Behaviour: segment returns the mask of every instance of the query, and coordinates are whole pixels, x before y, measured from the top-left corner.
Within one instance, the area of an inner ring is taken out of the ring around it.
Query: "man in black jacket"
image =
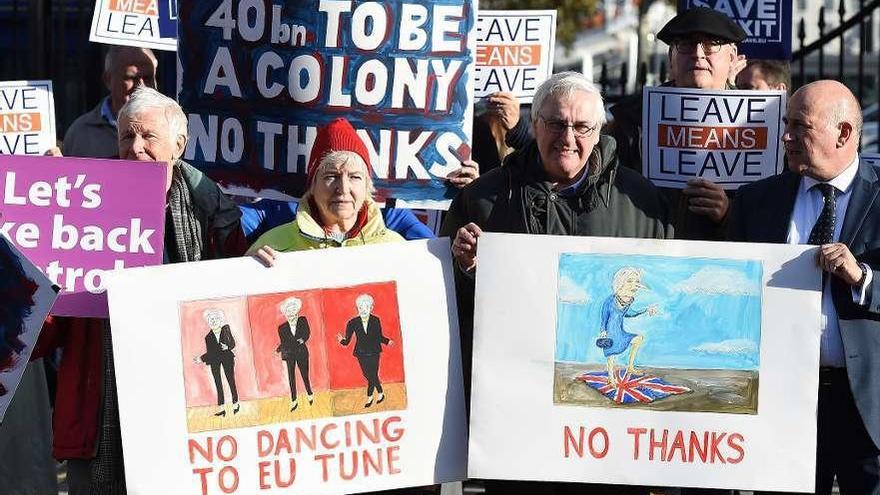
[[[379,378],[379,362],[382,350],[381,345],[393,346],[393,341],[383,335],[379,318],[371,314],[374,304],[373,298],[368,294],[361,294],[356,300],[358,315],[347,322],[345,335],[338,334],[337,339],[341,345],[346,346],[350,343],[352,337],[356,335],[357,339],[353,354],[357,358],[364,377],[367,381],[367,401],[364,406],[366,408],[372,406],[374,389],[377,394],[376,401],[377,405],[385,400],[384,391]]]
[[[619,166],[614,138],[599,135],[605,116],[601,94],[582,73],[564,72],[552,76],[538,88],[531,111],[534,142],[508,156],[503,166],[492,170],[464,188],[452,204],[443,224],[441,235],[454,237],[452,251],[457,265],[456,279],[465,383],[469,383],[473,331],[474,275],[478,262],[478,239],[482,231],[535,234],[652,238],[670,238],[673,234],[666,204],[659,192],[649,181],[633,170]],[[584,493],[584,485],[513,483],[496,482],[487,484],[487,493]],[[636,489],[629,491],[617,487],[615,493],[641,493]]]
[[[746,63],[739,58],[736,44],[745,39],[746,34],[738,24],[723,13],[704,7],[696,7],[681,13],[668,22],[656,36],[670,46],[668,54],[670,79],[661,86],[719,90],[736,88],[729,82]],[[689,181],[685,189],[660,188],[672,207],[672,219],[678,238],[701,240],[719,240],[723,238],[723,223],[729,207],[729,198],[722,188],[709,180],[697,177]],[[624,166],[642,172],[642,130],[643,96],[640,92],[621,101],[610,109],[614,118],[607,131],[617,141],[619,158]]]

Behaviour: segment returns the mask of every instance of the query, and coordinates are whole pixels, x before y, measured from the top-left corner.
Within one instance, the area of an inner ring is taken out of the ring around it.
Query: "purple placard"
[[[103,271],[117,267],[130,267],[162,264],[163,256],[165,188],[167,167],[162,163],[110,160],[0,155],[0,234],[4,235],[55,284],[64,289],[52,310],[52,314],[85,317],[108,317],[107,302],[102,280]]]

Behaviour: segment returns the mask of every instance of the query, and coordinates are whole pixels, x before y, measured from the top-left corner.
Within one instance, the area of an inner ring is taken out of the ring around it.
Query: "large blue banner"
[[[319,126],[341,116],[350,120],[370,151],[378,199],[396,198],[416,202],[445,201],[454,194],[443,179],[469,157],[472,91],[470,81],[475,46],[473,0],[425,0],[370,2],[342,0],[207,0],[180,3],[179,59],[182,67],[179,100],[189,117],[190,140],[184,157],[232,190],[271,197],[274,190],[297,198],[303,193],[307,160]]]
[[[792,26],[792,0],[678,0],[678,12],[695,7],[708,7],[723,13],[734,20],[745,30],[747,37],[739,46],[739,52],[750,59],[791,60]]]

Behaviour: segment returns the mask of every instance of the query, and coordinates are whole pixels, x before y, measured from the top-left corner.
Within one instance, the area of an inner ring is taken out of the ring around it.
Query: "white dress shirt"
[[[787,244],[807,244],[811,231],[823,209],[824,199],[821,190],[814,186],[821,183],[812,178],[804,176],[800,182],[790,222],[787,238]],[[820,350],[820,366],[845,367],[845,358],[843,345],[840,334],[838,315],[831,296],[830,275],[823,278],[822,309],[821,328],[822,332]],[[846,169],[827,183],[836,188],[835,214],[836,218],[833,235],[833,241],[838,243],[851,196],[853,182],[858,171],[859,157],[857,156]],[[868,269],[866,278],[861,286],[852,288],[853,301],[863,305],[872,279],[872,271]]]

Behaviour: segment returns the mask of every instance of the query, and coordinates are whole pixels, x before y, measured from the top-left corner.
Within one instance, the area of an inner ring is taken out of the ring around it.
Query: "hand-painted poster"
[[[477,281],[469,472],[470,477],[645,485],[705,487],[777,491],[812,491],[815,465],[815,424],[821,276],[815,264],[815,247],[800,246],[488,234],[480,239],[480,267]],[[528,450],[515,447],[518,440],[509,433],[523,423],[530,425]],[[510,266],[527,267],[529,276],[510,270]]]
[[[249,258],[113,272],[109,294],[128,490],[138,493],[216,494],[227,493],[350,493],[423,485],[464,479],[466,462],[466,432],[456,313],[448,272],[452,267],[446,239],[281,255],[270,269]],[[164,425],[161,429],[137,427],[145,422]],[[163,398],[163,408],[153,408],[157,395]]]
[[[531,103],[538,86],[553,74],[556,22],[556,10],[523,10],[501,11],[481,10],[477,19],[476,28],[477,42],[475,75],[474,73],[475,98],[483,98],[499,91],[511,92],[523,103]]]
[[[160,32],[160,20],[159,3],[170,0],[96,0],[90,33],[89,41],[98,43],[142,47],[161,50],[176,51],[177,41],[173,36],[164,38]]]
[[[52,85],[52,81],[0,81],[0,155],[41,155],[56,145],[55,115]]]
[[[325,0],[291,1],[235,0],[180,2],[180,102],[188,114],[190,137],[184,158],[211,175],[230,192],[280,199],[299,197],[304,192],[306,165],[318,127],[340,117],[348,118],[369,150],[378,199],[397,198],[399,203],[445,208],[456,189],[447,187],[446,176],[460,168],[461,160],[469,158],[472,111],[475,7],[471,0],[364,2],[359,3]]]
[[[744,91],[730,90],[720,91],[658,87],[645,88],[643,95],[643,175],[659,187],[685,188],[688,180],[698,177],[707,178],[727,190],[780,173],[783,167],[781,137],[783,132],[782,115],[786,107],[786,93],[781,91]]]
[[[738,45],[739,53],[744,54],[750,59],[774,59],[787,61],[791,59],[792,26],[792,0],[677,0],[679,12],[695,7],[707,7],[723,13],[738,23],[746,31],[747,38]]]
[[[167,168],[164,164],[115,160],[0,155],[0,203],[3,215],[0,219],[0,235],[7,238],[47,275],[51,282],[62,288],[62,293],[51,312],[57,315],[94,317],[107,317],[107,310],[104,277],[107,270],[162,263],[165,219],[165,185]]]
[[[57,296],[57,288],[4,237],[0,235],[0,316],[0,421],[1,423],[27,365],[34,345],[48,313]]]

